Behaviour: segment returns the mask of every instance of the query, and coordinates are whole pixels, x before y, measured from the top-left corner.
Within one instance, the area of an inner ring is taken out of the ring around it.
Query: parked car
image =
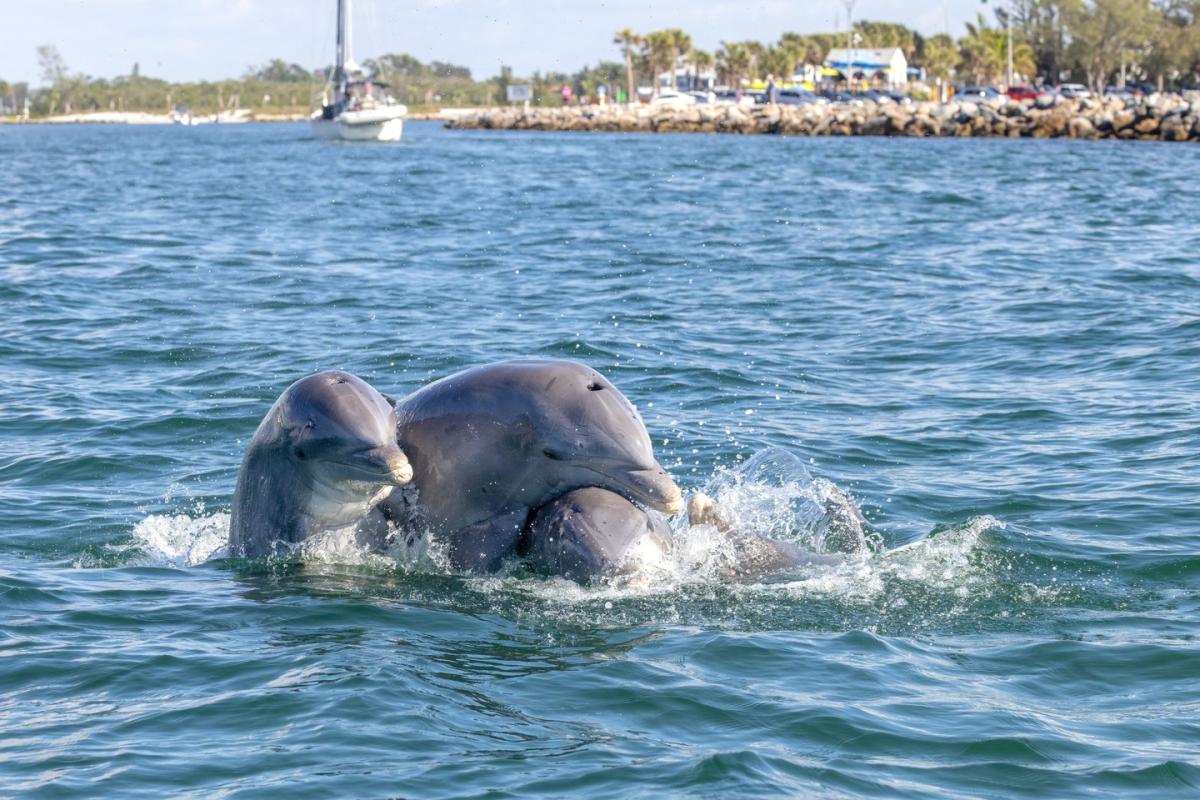
[[[1036,99],[1043,91],[1036,87],[1028,85],[1021,85],[1009,87],[1006,94],[1009,98],[1016,101]]]
[[[668,89],[664,89],[659,92],[658,96],[653,99],[652,104],[660,107],[679,108],[695,105],[698,99],[692,95]]]
[[[1076,83],[1069,83],[1067,84],[1061,84],[1058,88],[1058,93],[1064,97],[1071,98],[1088,98],[1092,97],[1091,91],[1084,85]]]
[[[1157,92],[1158,88],[1156,84],[1148,82],[1127,82],[1125,87],[1135,94],[1140,95],[1153,94]]]
[[[901,105],[909,105],[913,102],[911,97],[897,91],[887,92],[887,96],[894,102]]]
[[[747,107],[752,106],[756,103],[754,97],[751,93],[733,89],[726,88],[714,91],[715,97],[715,103],[719,105],[737,105],[741,107]]]
[[[861,104],[861,101],[852,94],[845,92],[838,92],[831,90],[821,91],[821,96],[831,103],[835,103],[852,104],[856,103]]]
[[[855,94],[856,98],[863,101],[872,101],[879,105],[885,105],[892,104],[894,101],[887,95],[872,89],[869,89]]]
[[[776,95],[776,99],[779,104],[796,105],[823,104],[829,101],[812,92],[807,90],[794,88],[785,88],[777,91]]]
[[[964,87],[955,91],[953,99],[957,101],[965,101],[976,102],[995,99],[1001,96],[997,89],[990,87]]]
[[[1127,87],[1107,86],[1104,91],[1104,96],[1123,100],[1128,102],[1136,99],[1137,95]]]

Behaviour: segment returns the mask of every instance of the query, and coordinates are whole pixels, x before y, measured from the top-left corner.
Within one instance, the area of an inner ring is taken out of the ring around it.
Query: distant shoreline
[[[1043,107],[1032,101],[1002,101],[894,104],[762,105],[747,106],[698,104],[684,107],[639,106],[590,106],[547,108],[449,108],[408,114],[407,121],[443,120],[450,129],[741,134],[746,135],[1111,139],[1155,141],[1200,142],[1200,96],[1149,96],[1132,103],[1110,98],[1069,101]],[[172,115],[141,112],[95,112],[28,119],[0,118],[0,124],[37,125],[101,124],[108,125],[170,125],[182,122]],[[308,114],[271,114],[243,112],[216,121],[210,116],[182,121],[183,126],[244,123],[305,122]]]
[[[1130,103],[1112,98],[1074,100],[1045,105],[1032,101],[1013,102],[1006,99],[992,101],[877,105],[874,101],[829,104],[749,106],[702,104],[675,107],[635,106],[587,106],[564,108],[497,108],[474,111],[448,121],[449,128],[560,131],[711,133],[806,136],[970,137],[1112,139],[1200,142],[1200,96],[1154,95]]]
[[[123,125],[202,125],[239,124],[255,122],[303,122],[309,119],[309,114],[290,113],[272,114],[251,112],[214,121],[212,114],[187,118],[182,123],[175,115],[128,111],[124,112],[92,112],[28,118],[0,117],[0,124],[27,125],[63,125],[86,124]],[[413,112],[406,115],[406,120],[425,120],[450,119],[456,114],[466,113],[465,109],[448,109],[436,112]]]

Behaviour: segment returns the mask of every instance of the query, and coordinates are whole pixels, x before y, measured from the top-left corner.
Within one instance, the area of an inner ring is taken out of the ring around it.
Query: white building
[[[908,62],[902,50],[898,48],[873,49],[861,48],[845,49],[831,49],[824,63],[827,68],[834,69],[854,79],[872,80],[877,78],[885,82],[891,87],[901,86],[907,82]]]

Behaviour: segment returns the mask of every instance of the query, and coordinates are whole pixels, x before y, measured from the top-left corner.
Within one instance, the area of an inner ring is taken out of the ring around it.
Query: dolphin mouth
[[[606,479],[600,485],[652,509],[673,515],[681,512],[684,508],[684,499],[680,489],[661,466],[657,465],[651,468],[633,469],[606,469],[602,466],[590,466],[583,464],[585,468],[596,473]]]
[[[396,445],[363,450],[356,453],[347,460],[340,460],[336,462],[366,480],[397,486],[409,483],[413,477],[413,467],[403,452]]]

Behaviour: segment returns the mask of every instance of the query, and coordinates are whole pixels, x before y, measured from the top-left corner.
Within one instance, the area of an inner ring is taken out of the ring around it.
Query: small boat
[[[337,15],[336,61],[323,97],[322,108],[312,114],[311,121],[314,136],[319,139],[334,140],[393,142],[400,140],[407,109],[405,105],[396,102],[388,93],[388,84],[365,77],[350,53],[349,0],[337,0]]]

